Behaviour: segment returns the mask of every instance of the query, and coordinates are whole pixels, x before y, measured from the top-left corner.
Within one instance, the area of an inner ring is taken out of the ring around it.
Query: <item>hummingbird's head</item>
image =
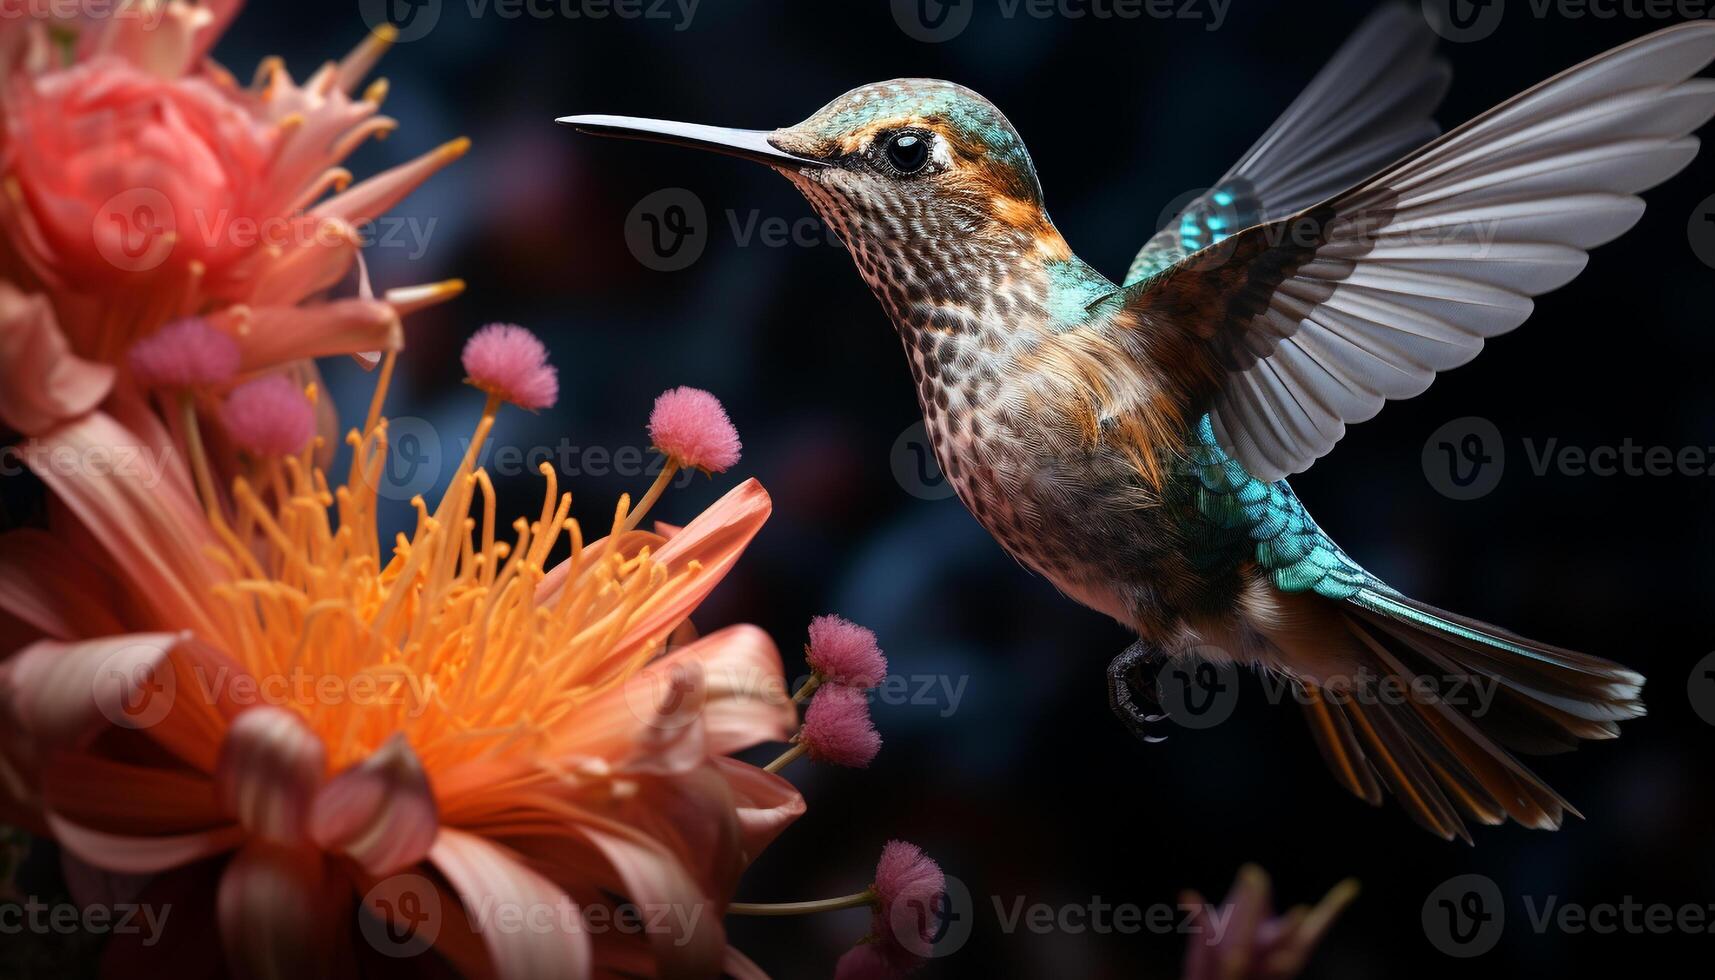
[[[932,79],[899,79],[862,86],[842,95],[800,123],[772,131],[737,130],[616,116],[573,116],[559,120],[589,132],[683,144],[735,155],[767,164],[788,177],[847,244],[864,275],[879,292],[887,281],[937,292],[975,274],[1002,274],[1005,262],[1031,258],[1065,259],[1071,252],[1044,212],[1040,185],[1024,143],[1006,117],[984,97],[955,83]]]

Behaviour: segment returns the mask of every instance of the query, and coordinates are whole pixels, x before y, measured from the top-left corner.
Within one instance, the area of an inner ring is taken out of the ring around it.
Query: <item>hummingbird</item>
[[[764,132],[614,115],[572,115],[557,120],[585,132],[698,147],[766,164],[789,179],[842,242],[900,336],[938,465],[972,515],[1016,559],[1083,605],[1109,616],[1138,636],[1107,668],[1109,705],[1139,737],[1153,737],[1149,672],[1215,662],[1274,674],[1304,707],[1311,732],[1338,783],[1375,806],[1390,791],[1416,823],[1444,839],[1472,842],[1468,822],[1556,829],[1576,809],[1517,758],[1618,736],[1618,722],[1644,716],[1643,676],[1609,660],[1537,641],[1406,596],[1365,569],[1320,528],[1288,483],[1390,400],[1410,398],[1530,316],[1535,296],[1565,285],[1585,268],[1589,250],[1629,230],[1645,208],[1637,194],[1677,174],[1698,152],[1693,131],[1715,114],[1715,80],[1695,77],[1715,56],[1715,22],[1677,24],[1599,55],[1442,134],[1432,117],[1451,81],[1425,22],[1396,4],[1371,16],[1229,171],[1149,238],[1118,283],[1079,258],[1050,220],[1029,151],[1011,122],[981,94],[948,81],[912,77],[856,87],[796,125]]]

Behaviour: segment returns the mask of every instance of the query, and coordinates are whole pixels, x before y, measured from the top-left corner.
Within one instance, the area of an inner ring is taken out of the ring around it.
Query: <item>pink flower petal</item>
[[[326,751],[319,736],[292,710],[263,704],[241,713],[233,722],[222,746],[215,779],[227,808],[245,829],[258,838],[285,844],[297,844],[305,839],[310,806],[326,774]]]
[[[145,874],[160,872],[233,849],[245,839],[244,831],[235,825],[202,832],[153,837],[110,834],[88,829],[49,813],[46,818],[54,840],[83,860],[113,872]]]
[[[0,422],[25,435],[37,435],[61,421],[83,415],[95,408],[111,388],[115,374],[111,366],[83,360],[72,353],[45,296],[26,295],[10,282],[0,281],[0,386]]]
[[[153,436],[141,435],[107,415],[97,412],[60,426],[35,442],[38,451],[26,455],[24,461],[108,551],[128,590],[160,623],[191,630],[202,636],[222,635],[207,613],[208,591],[218,576],[205,551],[214,541],[201,507],[188,493],[188,480],[182,472],[182,452],[170,451]]]
[[[0,667],[0,714],[44,749],[79,746],[113,724],[147,727],[165,707],[154,698],[171,696],[165,693],[168,655],[186,636],[163,633],[138,633],[67,643],[55,641],[38,641]]]
[[[107,577],[75,549],[66,547],[62,540],[40,529],[24,528],[0,534],[0,608],[52,639],[64,640],[128,632],[115,614],[121,603]]]
[[[479,930],[490,954],[495,974],[502,980],[530,980],[588,976],[591,964],[590,939],[581,928],[559,928],[558,909],[570,909],[575,917],[576,905],[562,888],[525,866],[516,854],[484,838],[443,826],[430,853],[430,861],[447,877],[468,912],[497,912],[502,905],[529,913],[532,909],[556,909],[553,928],[504,930],[493,924]]]
[[[732,794],[742,836],[745,863],[755,859],[776,837],[806,812],[806,804],[802,795],[792,783],[780,776],[736,759],[722,757],[713,760],[715,767],[724,777]]]
[[[217,904],[220,935],[229,967],[239,976],[288,980],[326,976],[332,972],[336,954],[332,940],[351,903],[349,888],[332,888],[321,855],[314,850],[257,842],[248,845],[227,864],[218,885]]]
[[[332,778],[316,796],[310,816],[310,835],[323,849],[348,854],[372,875],[386,876],[416,864],[425,857],[435,841],[439,822],[437,806],[421,763],[402,734],[396,734],[365,760]]]

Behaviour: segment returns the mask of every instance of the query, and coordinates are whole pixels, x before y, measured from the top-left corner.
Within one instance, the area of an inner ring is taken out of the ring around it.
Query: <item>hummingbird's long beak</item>
[[[606,136],[660,142],[709,150],[781,168],[798,168],[827,166],[824,161],[787,152],[774,145],[767,131],[737,129],[639,117],[593,114],[560,117],[555,121],[587,133]]]

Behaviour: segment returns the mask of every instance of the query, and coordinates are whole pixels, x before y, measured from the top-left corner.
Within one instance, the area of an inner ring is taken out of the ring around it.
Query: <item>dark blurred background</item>
[[[749,620],[774,634],[795,673],[806,620],[833,610],[875,628],[905,683],[876,709],[886,748],[867,772],[794,765],[810,811],[746,876],[740,898],[783,901],[855,891],[887,838],[916,841],[970,892],[968,940],[929,967],[928,976],[1176,976],[1185,937],[1144,931],[1005,928],[1014,907],[1171,904],[1182,888],[1221,896],[1243,861],[1265,865],[1285,902],[1310,901],[1346,875],[1365,889],[1312,964],[1311,977],[1597,976],[1670,951],[1708,956],[1715,936],[1539,933],[1530,918],[1546,904],[1695,906],[1715,920],[1715,842],[1708,760],[1715,686],[1692,667],[1711,650],[1714,458],[1670,475],[1587,475],[1531,465],[1543,447],[1714,447],[1715,272],[1710,203],[1715,167],[1707,156],[1654,193],[1641,223],[1474,363],[1360,427],[1295,485],[1322,524],[1367,566],[1409,594],[1547,640],[1621,660],[1648,673],[1651,714],[1614,742],[1539,761],[1538,770],[1586,814],[1557,833],[1477,827],[1475,848],[1431,838],[1390,805],[1371,810],[1328,776],[1294,705],[1274,706],[1248,677],[1229,722],[1140,745],[1108,714],[1102,668],[1130,637],[1015,565],[920,463],[915,394],[890,327],[841,250],[787,183],[761,167],[672,148],[598,140],[553,125],[558,114],[608,111],[768,129],[798,120],[850,86],[896,76],[945,76],[987,94],[1028,140],[1056,223],[1082,257],[1117,277],[1175,199],[1214,180],[1260,134],[1372,6],[1361,2],[1064,0],[1051,9],[999,0],[926,5],[963,31],[933,42],[910,4],[700,1],[619,3],[400,0],[405,39],[381,64],[400,131],[354,158],[361,176],[464,133],[474,150],[397,209],[393,235],[367,250],[378,287],[461,276],[470,288],[456,303],[414,318],[389,414],[421,418],[425,457],[457,452],[479,404],[458,382],[457,348],[479,323],[511,319],[542,333],[563,373],[561,404],[543,416],[503,415],[497,445],[556,448],[585,519],[601,526],[619,492],[641,490],[648,477],[612,473],[603,454],[648,444],[641,430],[654,393],[673,384],[704,386],[724,398],[747,447],[737,471],[671,494],[657,516],[682,521],[748,474],[772,490],[776,513],[747,556],[696,618],[704,628]],[[1497,0],[1479,39],[1441,45],[1456,74],[1440,121],[1454,124],[1581,59],[1672,22],[1636,16],[1618,1],[1557,8]],[[215,53],[240,77],[275,52],[301,77],[358,39],[383,6],[355,0],[253,2]],[[821,976],[865,926],[862,912],[815,919],[734,922],[732,940],[777,977]],[[1462,962],[1443,955],[1425,930],[1424,903],[1447,879],[1483,874],[1504,894],[1505,930],[1493,951]],[[640,201],[671,187],[646,208],[692,202],[695,261],[634,255]],[[1431,462],[1449,426],[1485,434],[1490,492],[1453,500]],[[348,418],[367,398],[369,379],[343,362],[328,371]],[[540,480],[526,469],[501,481],[509,511],[535,511]]]

